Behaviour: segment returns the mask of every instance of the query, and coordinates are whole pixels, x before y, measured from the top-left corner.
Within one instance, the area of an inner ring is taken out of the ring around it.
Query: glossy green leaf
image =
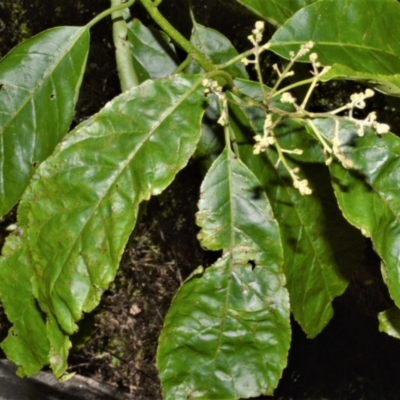
[[[377,81],[376,86],[383,88],[391,86],[390,92],[393,92],[393,84],[396,88],[394,92],[400,91],[400,82],[397,76],[400,72],[400,42],[398,38],[398,21],[400,17],[400,4],[393,0],[383,0],[369,1],[367,8],[364,0],[321,0],[300,10],[272,36],[270,49],[285,58],[290,58],[290,51],[297,52],[302,44],[308,41],[313,41],[315,45],[312,51],[318,53],[318,60],[324,65],[335,66],[330,73],[330,77],[348,75],[347,78],[357,80],[370,80]],[[303,60],[308,62],[308,55]]]
[[[184,166],[195,149],[200,133],[200,123],[204,110],[203,88],[198,77],[187,78],[176,76],[169,79],[147,82],[112,101],[99,113],[78,127],[59,148],[53,157],[39,169],[37,181],[32,187],[32,197],[36,200],[30,211],[31,226],[28,231],[36,272],[35,286],[39,303],[43,309],[54,315],[64,330],[71,335],[75,329],[75,321],[80,319],[82,311],[91,311],[98,303],[102,289],[107,288],[114,275],[127,240],[136,220],[137,208],[140,202],[160,193],[173,179],[176,173]],[[66,227],[60,232],[59,226]]]
[[[284,23],[294,14],[299,10],[304,7],[317,1],[317,0],[246,0],[236,0],[258,16],[268,21],[274,25],[280,25]]]
[[[388,335],[398,339],[400,339],[400,310],[396,307],[394,307],[379,313],[378,317],[379,323],[379,331],[387,333]]]
[[[69,350],[71,347],[71,342],[68,335],[63,331],[60,325],[52,315],[48,315],[46,323],[47,335],[49,342],[50,346],[48,356],[48,362],[52,369],[53,374],[58,378],[61,378],[64,374],[68,366],[67,360],[68,358]]]
[[[147,82],[126,92],[109,103],[97,114],[77,127],[57,148],[55,152],[38,169],[20,204],[18,223],[23,234],[22,251],[30,251],[34,273],[27,281],[33,284],[33,293],[43,311],[48,315],[46,336],[50,339],[49,360],[56,374],[60,375],[64,369],[69,342],[65,333],[72,334],[83,311],[90,312],[98,303],[102,292],[114,277],[125,245],[135,223],[140,202],[160,193],[171,182],[178,171],[184,167],[196,147],[200,134],[201,119],[205,106],[201,77],[174,76],[168,79]],[[13,267],[17,271],[26,267],[24,263],[13,260]],[[3,287],[2,299],[6,295],[13,287]],[[8,263],[14,252],[8,251],[4,262]],[[24,336],[18,336],[19,341],[25,340]],[[18,307],[20,314],[24,311]]]
[[[230,150],[225,149],[209,170],[202,185],[197,222],[202,228],[199,237],[203,245],[210,249],[223,251],[222,257],[211,267],[204,272],[200,268],[181,287],[170,308],[159,341],[157,361],[164,392],[164,399],[234,399],[247,398],[264,393],[271,394],[277,385],[286,361],[290,341],[289,302],[282,266],[282,251],[277,223],[273,218],[267,198],[259,189],[259,183],[251,171],[235,158]]]
[[[50,365],[55,376],[61,378],[67,367],[67,359],[70,343],[68,336],[61,329],[59,325],[51,315],[47,320],[39,308],[33,293],[31,281],[34,275],[32,254],[29,249],[28,236],[24,233],[28,224],[28,216],[31,200],[29,190],[24,194],[24,199],[19,208],[18,219],[19,223],[16,230],[8,237],[2,251],[2,257],[0,261],[0,299],[5,309],[8,319],[14,324],[10,330],[7,338],[2,342],[1,346],[9,360],[13,361],[18,366],[17,374],[21,376],[30,376],[36,373],[46,365]]]
[[[38,164],[49,156],[67,131],[71,122],[87,58],[89,42],[89,30],[85,27],[59,27],[41,33],[17,46],[0,62],[0,216],[9,211],[17,202],[27,185]]]
[[[232,126],[240,146],[241,158],[258,178],[270,201],[281,232],[284,254],[284,269],[291,301],[291,308],[295,318],[309,337],[315,337],[327,324],[333,316],[332,300],[342,294],[348,285],[351,274],[361,261],[363,257],[364,240],[357,230],[350,226],[341,214],[331,187],[329,174],[324,162],[324,157],[320,147],[307,132],[302,125],[289,120],[281,124],[275,131],[280,144],[284,148],[290,150],[301,148],[305,150],[303,154],[287,159],[291,167],[298,167],[300,176],[309,180],[313,193],[309,196],[303,196],[293,186],[291,178],[281,163],[276,169],[277,152],[273,149],[257,156],[253,154],[252,136],[260,132],[257,128],[262,130],[263,123],[256,121],[266,116],[251,108],[242,109],[232,106],[233,122]],[[255,89],[255,83],[242,81],[239,88],[248,95]]]
[[[201,25],[196,22],[194,22],[191,38],[190,40],[195,47],[210,60],[215,64],[223,64],[238,55],[237,51],[234,47],[230,40],[221,33],[215,30]],[[238,62],[223,69],[234,77],[243,78],[249,78],[244,64],[239,61]],[[186,70],[189,74],[205,72],[198,63],[194,60],[192,60]]]
[[[11,255],[6,259],[0,259],[0,299],[9,320],[13,325],[8,334],[7,338],[2,342],[1,346],[8,359],[12,361],[18,366],[17,373],[20,376],[29,376],[38,372],[44,365],[48,364],[49,343],[47,338],[46,323],[41,313],[33,296],[30,280],[33,274],[33,269],[28,252],[22,251],[20,242],[19,231],[8,238],[3,253],[11,246]]]
[[[166,77],[172,74],[179,64],[179,61],[174,48],[167,35],[162,32],[155,29],[148,28],[141,23],[138,19],[135,19],[128,24],[128,37],[135,71],[141,83],[148,79],[156,79]]]
[[[400,303],[400,242],[400,192],[400,139],[394,135],[389,133],[379,137],[374,132],[368,131],[362,139],[357,136],[355,127],[350,124],[342,124],[339,132],[342,145],[341,150],[354,164],[354,170],[346,170],[338,163],[332,163],[331,168],[332,180],[338,201],[344,215],[351,223],[362,231],[365,236],[371,237],[375,250],[383,261],[382,265],[391,297],[399,307]],[[318,129],[328,136],[332,136],[332,125],[327,121],[316,121]]]
[[[339,64],[334,64],[330,70],[322,77],[321,81],[327,81],[333,79],[340,79],[355,80],[364,83],[381,92],[388,95],[393,96],[400,97],[400,74],[386,75],[382,75],[370,73],[365,73],[354,71],[349,68]]]

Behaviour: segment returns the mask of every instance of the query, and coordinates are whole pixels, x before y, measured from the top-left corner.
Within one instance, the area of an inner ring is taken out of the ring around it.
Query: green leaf
[[[224,147],[224,136],[223,127],[217,122],[220,116],[217,99],[215,95],[209,95],[209,104],[202,121],[202,134],[193,157],[198,163],[202,173],[205,175],[209,168],[222,151]]]
[[[0,63],[0,216],[5,214],[15,205],[28,184],[37,166],[52,153],[56,145],[66,133],[71,122],[86,63],[89,45],[89,30],[84,27],[58,27],[41,33],[14,48]]]
[[[330,70],[326,74],[322,76],[321,81],[327,81],[335,78],[359,81],[360,82],[367,84],[377,90],[385,94],[392,96],[400,97],[400,74],[388,75],[381,75],[377,74],[365,73],[354,71],[347,67],[339,64],[334,64]]]
[[[396,306],[379,313],[378,317],[379,323],[379,331],[387,333],[388,335],[398,339],[400,339],[400,311]]]
[[[28,215],[31,199],[27,190],[24,197],[25,202],[21,202],[18,212],[18,225],[15,231],[7,237],[0,260],[0,298],[10,322],[14,324],[10,330],[7,338],[2,342],[1,346],[9,360],[13,361],[18,366],[17,373],[20,377],[30,376],[36,373],[46,365],[50,364],[54,374],[58,379],[62,376],[67,366],[66,359],[70,343],[69,339],[56,323],[49,324],[39,307],[33,293],[31,281],[34,275],[32,255],[29,249],[28,238],[23,227],[28,226]],[[56,356],[54,348],[60,349],[60,345],[64,350],[64,357]]]
[[[187,77],[175,76],[168,79],[147,82],[112,101],[98,114],[76,128],[53,156],[39,169],[37,181],[31,188],[34,200],[30,213],[31,226],[28,231],[36,272],[35,286],[40,306],[55,316],[62,327],[69,334],[73,333],[76,327],[74,322],[80,319],[82,311],[91,311],[98,303],[102,289],[106,288],[114,277],[122,252],[135,223],[139,203],[162,192],[169,184],[180,169],[184,167],[195,149],[200,133],[200,123],[204,110],[203,88],[198,77]]]
[[[400,44],[398,37],[397,21],[400,17],[400,4],[393,0],[378,0],[368,2],[367,8],[365,0],[321,0],[300,10],[272,36],[270,49],[285,58],[290,58],[290,51],[297,52],[302,44],[311,40],[316,44],[311,51],[318,54],[318,59],[323,65],[334,67],[330,73],[330,78],[337,76],[342,77],[345,72],[347,79],[378,81],[375,85],[384,89],[389,86],[389,94],[400,92],[400,82],[397,76],[400,72]],[[308,55],[302,59],[308,63]]]
[[[34,295],[43,311],[48,315],[47,326],[47,335],[50,341],[49,360],[56,374],[60,374],[64,370],[68,344],[66,334],[72,334],[83,311],[89,312],[98,304],[101,294],[114,277],[125,245],[135,223],[140,202],[160,193],[171,182],[178,171],[186,165],[198,142],[205,101],[200,77],[185,77],[177,75],[168,79],[147,82],[124,93],[106,105],[99,113],[80,125],[59,145],[54,153],[38,169],[20,204],[18,222],[24,238],[22,251],[31,253],[34,275],[25,277],[25,285],[32,282]],[[27,266],[17,260],[12,264],[17,272]],[[5,254],[8,258],[3,262],[8,263],[13,254],[12,250]],[[13,287],[2,287],[3,292],[13,291]],[[23,313],[23,309],[17,306],[17,313]],[[30,340],[40,339],[33,336]],[[2,292],[2,297],[9,295]]]
[[[239,161],[235,158],[230,150],[225,149],[209,170],[202,185],[197,220],[202,229],[199,235],[202,245],[213,250],[223,250],[223,256],[203,273],[199,270],[184,283],[173,302],[167,316],[159,341],[157,361],[165,399],[231,399],[248,398],[264,393],[271,394],[277,385],[286,362],[290,339],[289,308],[288,295],[284,286],[285,280],[282,269],[282,251],[277,223],[273,218],[267,198],[259,189],[259,183],[253,174]]]
[[[9,249],[12,253],[7,259],[3,258],[0,259],[0,299],[6,312],[9,321],[14,324],[10,330],[6,339],[2,342],[1,346],[6,355],[9,360],[14,362],[18,366],[17,373],[21,377],[35,374],[48,363],[49,341],[48,343],[45,321],[37,305],[33,296],[30,280],[33,274],[33,270],[28,252],[21,249],[21,245],[20,230],[16,233],[13,233],[7,240],[3,253]]]
[[[213,29],[205,27],[198,23],[194,22],[191,38],[192,44],[214,64],[223,64],[238,55],[238,53],[229,39],[219,32]],[[238,62],[223,69],[234,77],[249,79],[245,66],[239,60]],[[186,70],[190,74],[200,73],[205,72],[195,60],[192,60]]]
[[[334,189],[341,209],[348,221],[361,230],[364,235],[371,238],[376,252],[383,259],[382,266],[390,294],[396,305],[400,306],[400,246],[398,242],[400,235],[400,179],[399,175],[400,167],[400,139],[394,135],[389,133],[381,137],[368,130],[363,138],[359,138],[353,125],[349,123],[340,125],[339,134],[341,144],[341,152],[354,163],[354,170],[346,170],[338,163],[333,163],[330,167]],[[316,121],[317,127],[328,137],[332,136],[332,125],[327,121]]]
[[[148,79],[156,79],[166,77],[172,74],[179,64],[179,61],[174,48],[168,36],[164,33],[155,29],[148,28],[141,23],[138,19],[135,19],[128,24],[128,37],[135,70],[141,83]]]
[[[266,113],[257,109],[247,108],[243,110],[236,106],[231,106],[232,124],[239,145],[241,158],[259,179],[262,188],[267,194],[280,228],[284,254],[284,269],[291,301],[291,308],[295,318],[309,337],[314,337],[319,334],[333,316],[332,300],[342,294],[348,285],[351,274],[361,261],[363,257],[364,240],[357,230],[348,224],[341,214],[332,190],[329,174],[324,162],[325,158],[318,144],[299,123],[288,120],[278,126],[274,131],[281,146],[289,150],[300,148],[304,149],[304,154],[286,158],[292,168],[299,168],[299,173],[302,179],[307,178],[314,193],[308,196],[303,196],[293,186],[291,178],[281,163],[276,169],[277,153],[273,148],[266,153],[255,156],[253,152],[253,140],[249,133],[255,135],[262,128]],[[255,90],[256,83],[241,81],[240,90],[247,94]],[[235,96],[234,101],[240,101]]]
[[[68,366],[67,362],[69,350],[71,347],[71,342],[68,335],[62,330],[60,325],[52,315],[48,315],[46,327],[47,331],[47,336],[49,340],[50,347],[48,355],[49,362],[51,366],[53,374],[58,378],[61,378]]]
[[[261,0],[236,0],[243,5],[255,14],[268,21],[272,24],[278,26],[284,23],[294,14],[300,9],[304,7],[317,1],[318,0],[267,0],[269,1]]]

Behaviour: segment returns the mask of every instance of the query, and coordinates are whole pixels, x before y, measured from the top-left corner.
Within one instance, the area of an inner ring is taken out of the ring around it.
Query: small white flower
[[[281,76],[281,72],[277,64],[273,64],[272,66],[273,70],[277,73],[279,77]]]
[[[254,46],[258,45],[257,44],[254,38],[254,35],[250,35],[248,36],[247,37],[247,38],[253,45]]]
[[[352,168],[354,167],[354,163],[342,153],[338,152],[334,154],[336,155],[336,156],[341,163],[343,167],[347,169]]]
[[[301,57],[308,53],[313,47],[314,46],[314,42],[310,41],[301,46],[299,52],[297,54],[298,57]]]
[[[301,155],[303,154],[303,150],[301,149],[295,148],[297,149],[292,150],[293,155],[294,154]]]
[[[287,103],[294,104],[296,100],[291,94],[290,92],[284,92],[281,97],[280,100],[282,103]]]
[[[374,96],[375,92],[371,89],[367,88],[364,93],[365,98],[369,98],[373,96]]]
[[[357,108],[361,109],[365,108],[366,104],[364,100],[365,96],[364,93],[355,93],[350,96],[350,97],[352,101],[352,106]]]
[[[204,78],[201,82],[202,86],[206,87],[210,87],[209,86],[210,79],[206,78]]]
[[[222,126],[226,126],[228,123],[228,117],[226,112],[223,112],[219,118],[217,122],[218,124]]]
[[[257,143],[254,146],[253,150],[253,154],[260,154],[260,153],[265,151],[266,148],[275,143],[275,138],[272,136],[266,136],[256,135],[254,138]]]
[[[317,53],[311,53],[309,57],[311,63],[315,63],[318,57]]]
[[[301,195],[310,195],[312,192],[308,185],[308,180],[306,179],[302,179],[304,180],[294,180],[293,182],[293,186],[297,189],[298,189]]]
[[[269,133],[270,127],[273,125],[272,116],[271,114],[267,114],[266,118],[265,119],[263,129],[264,135],[268,135]]]
[[[365,121],[368,123],[372,123],[372,122],[376,121],[377,117],[377,116],[376,112],[370,112],[367,117]]]
[[[265,22],[263,21],[256,21],[255,26],[256,30],[260,32],[263,32],[265,27]]]
[[[389,132],[390,130],[390,126],[386,124],[383,123],[379,123],[375,122],[374,125],[374,127],[377,133],[380,134],[384,134]]]

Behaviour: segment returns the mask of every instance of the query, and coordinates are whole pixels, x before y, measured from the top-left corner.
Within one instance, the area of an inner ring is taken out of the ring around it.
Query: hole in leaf
[[[53,92],[51,95],[50,93],[50,99],[53,100],[54,100],[56,96],[55,95]]]
[[[38,164],[38,162],[37,161],[33,161],[32,164],[32,165],[35,169]]]
[[[249,264],[251,265],[252,269],[253,271],[256,266],[256,262],[253,260],[249,260],[248,263]]]

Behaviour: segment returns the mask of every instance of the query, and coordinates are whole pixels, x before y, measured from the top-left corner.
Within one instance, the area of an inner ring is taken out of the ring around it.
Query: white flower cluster
[[[265,27],[264,21],[258,21],[255,23],[255,27],[252,31],[252,34],[247,37],[254,47],[254,49],[252,49],[252,53],[256,55],[256,60],[251,60],[245,57],[241,58],[241,62],[246,66],[250,64],[257,64],[257,59],[262,52],[266,50],[270,47],[270,43],[264,43],[266,44],[259,46],[263,38],[263,34]]]
[[[290,92],[283,92],[281,96],[280,101],[283,103],[295,104],[296,100],[297,99],[293,97]]]
[[[255,27],[252,31],[252,34],[248,36],[248,39],[256,48],[261,41],[262,41],[264,29],[265,29],[265,25],[264,21],[258,21],[255,23]]]
[[[223,89],[222,87],[217,81],[210,78],[206,78],[202,80],[202,86],[206,87],[205,88],[204,92],[205,94],[214,93],[222,93]]]
[[[296,54],[292,51],[289,52],[289,54],[291,58],[291,60],[296,60],[301,57],[307,54],[314,46],[314,42],[310,41],[309,41],[299,47],[301,48],[299,50]]]
[[[253,152],[255,154],[260,154],[260,153],[265,151],[268,146],[275,144],[276,141],[272,130],[272,129],[274,125],[271,114],[267,114],[267,115],[264,122],[263,131],[263,136],[259,135],[255,135],[254,140],[255,138],[256,144],[254,145]]]
[[[302,179],[304,180],[294,180],[293,182],[293,186],[297,189],[298,189],[301,195],[308,195],[312,194],[312,190],[310,189],[309,184],[307,179]]]
[[[351,109],[356,108],[360,109],[364,109],[366,105],[365,101],[364,100],[373,96],[375,92],[371,89],[366,89],[365,92],[355,93],[350,96],[351,102],[352,103],[348,103],[348,107]]]
[[[349,109],[349,115],[348,119],[354,122],[357,128],[357,133],[360,137],[364,136],[364,128],[369,127],[375,130],[377,134],[384,134],[389,132],[390,126],[386,124],[377,122],[377,116],[376,112],[370,112],[367,117],[363,120],[359,120],[353,117],[353,112],[354,108],[363,109],[366,107],[365,99],[372,97],[375,93],[373,90],[368,88],[364,92],[356,93],[352,94],[350,98],[351,102],[347,103],[345,107]]]
[[[222,87],[218,82],[214,80],[209,78],[202,79],[202,84],[205,88],[204,93],[208,94],[212,93],[216,95],[219,101],[221,109],[221,113],[217,123],[223,126],[227,126],[229,122],[228,107],[228,101],[225,93]]]

